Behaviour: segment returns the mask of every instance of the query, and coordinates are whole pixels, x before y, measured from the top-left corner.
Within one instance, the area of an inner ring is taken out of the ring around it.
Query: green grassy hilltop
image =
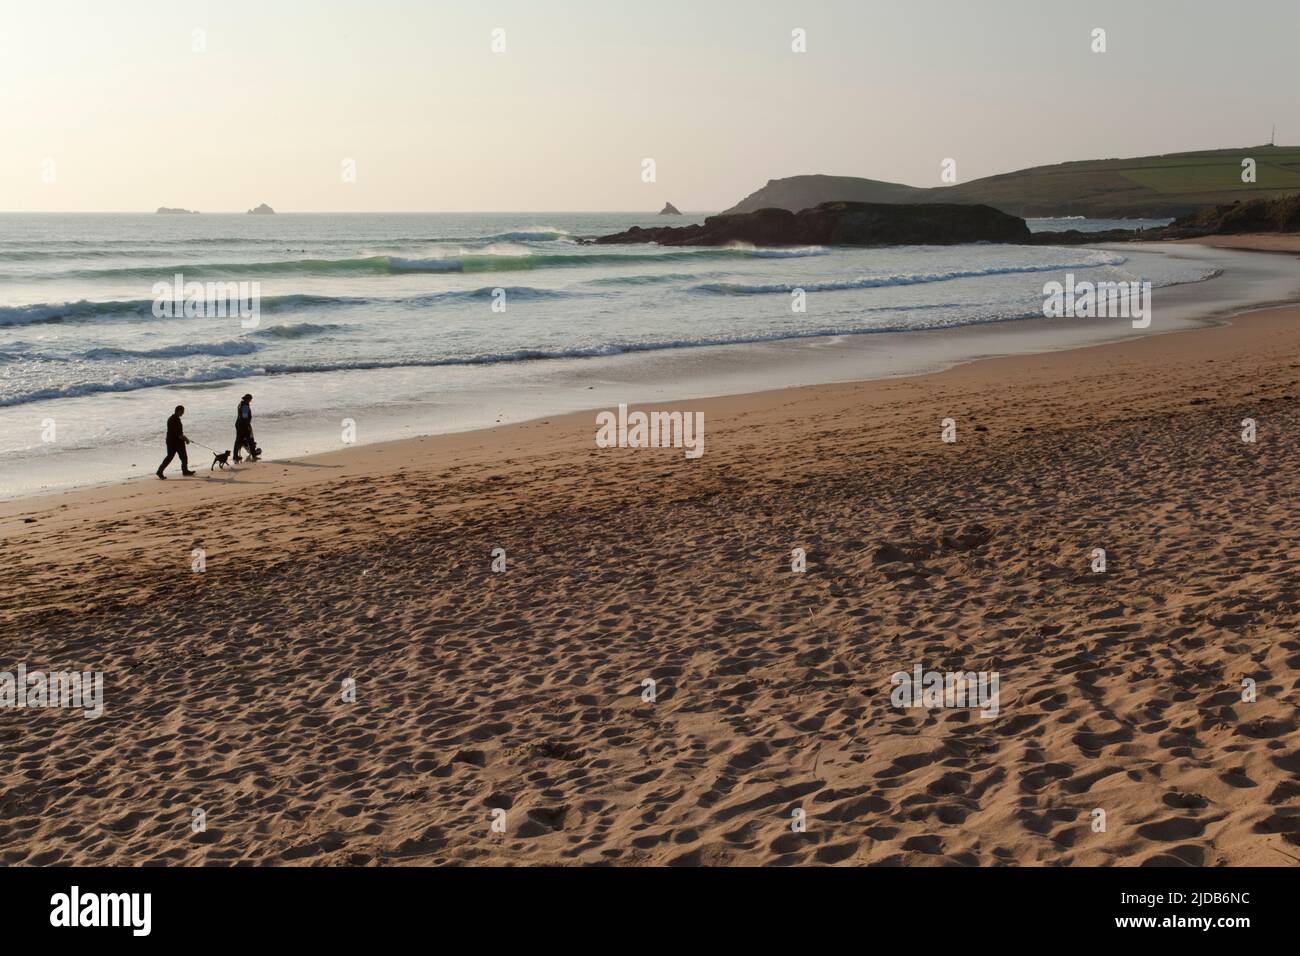
[[[1080,161],[1026,169],[948,186],[922,188],[855,177],[812,175],[773,180],[725,212],[749,212],[769,206],[797,211],[831,200],[886,203],[983,203],[1018,216],[1083,216],[1109,218],[1181,216],[1239,200],[1276,197],[1300,191],[1300,147],[1257,146],[1133,158]],[[1256,161],[1256,182],[1242,183],[1242,160],[1249,157]]]

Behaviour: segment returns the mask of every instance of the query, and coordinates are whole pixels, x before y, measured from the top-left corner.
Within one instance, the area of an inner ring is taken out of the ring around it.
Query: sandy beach
[[[1181,244],[1203,246],[1222,249],[1285,253],[1300,253],[1300,235],[1289,233],[1268,233],[1262,234],[1244,233],[1246,234],[1205,236],[1194,239],[1175,241]]]
[[[1290,496],[1300,476],[1300,309],[1253,312],[1226,325],[1064,352],[990,359],[919,377],[776,391],[658,406],[705,413],[707,453],[692,462],[678,449],[597,449],[592,412],[212,473],[190,480],[143,481],[0,504],[6,573],[0,586],[2,666],[104,672],[103,716],[91,720],[69,710],[6,711],[0,725],[0,862],[8,864],[761,864],[1288,865],[1300,861],[1300,732],[1297,727],[1300,522]],[[891,674],[916,667],[1000,674],[1000,713],[990,719],[969,708],[901,709],[891,705]],[[957,443],[940,441],[942,419],[956,421]],[[1245,418],[1257,422],[1257,441],[1242,441]],[[1106,572],[1091,570],[1096,548],[1106,550]]]

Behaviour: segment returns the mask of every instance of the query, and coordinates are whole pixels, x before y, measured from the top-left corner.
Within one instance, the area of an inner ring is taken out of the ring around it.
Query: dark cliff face
[[[1165,228],[1170,237],[1189,237],[1211,234],[1290,232],[1300,231],[1300,193],[1273,199],[1257,199],[1223,205],[1178,219]]]
[[[594,242],[607,244],[652,242],[668,246],[695,245],[724,245],[738,241],[763,246],[800,245],[838,245],[861,246],[911,244],[954,244],[980,241],[999,242],[1025,242],[1030,234],[1024,220],[983,205],[927,204],[883,204],[834,201],[795,213],[787,210],[770,208],[748,213],[712,216],[699,225],[676,227],[631,228],[626,232],[598,238]]]
[[[1105,242],[1193,239],[1205,236],[1247,233],[1287,233],[1300,232],[1300,193],[1279,198],[1247,200],[1219,206],[1183,217],[1162,228],[1092,232],[1067,231],[1034,233],[1029,241],[1033,244],[1054,245],[1093,244]]]

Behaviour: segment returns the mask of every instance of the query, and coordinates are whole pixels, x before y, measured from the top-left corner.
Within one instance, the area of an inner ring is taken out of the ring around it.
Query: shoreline
[[[338,445],[338,416],[355,417],[360,435],[376,435],[353,448],[357,452],[390,442],[464,433],[617,406],[704,400],[809,385],[881,380],[925,374],[986,357],[1069,350],[1109,341],[1124,341],[1131,333],[1126,320],[1026,318],[937,329],[798,337],[738,344],[628,352],[602,358],[558,359],[519,364],[505,384],[456,386],[444,399],[380,408],[336,408],[333,418],[281,420],[271,415],[258,418],[262,445],[272,435],[277,456],[263,463],[313,458]],[[1099,245],[1096,250],[1189,256],[1221,270],[1218,276],[1155,290],[1159,307],[1156,326],[1140,334],[1155,335],[1209,326],[1236,313],[1300,300],[1300,266],[1279,268],[1240,251],[1170,249],[1168,243]],[[23,488],[5,495],[0,501],[28,500],[141,480],[154,481],[150,456],[162,457],[160,448],[133,451],[144,473],[83,480],[73,477],[64,488]],[[35,481],[44,459],[31,457],[14,464],[14,485]],[[197,467],[207,466],[207,456],[201,451],[193,457]],[[358,373],[358,391],[364,391],[364,371]]]
[[[342,478],[376,473],[363,463],[367,458],[411,455],[428,456],[430,452],[466,455],[513,441],[534,439],[528,432],[540,427],[557,428],[569,435],[585,425],[594,436],[597,414],[612,407],[596,405],[589,408],[532,417],[509,423],[374,442],[287,459],[269,458],[252,465],[241,465],[250,481],[239,480],[239,472],[211,472],[202,466],[202,453],[192,457],[192,465],[200,474],[194,479],[171,478],[164,484],[152,476],[117,479],[93,485],[0,499],[0,541],[8,535],[10,520],[86,504],[140,498],[130,490],[197,488],[223,496],[263,493],[268,471],[279,467],[281,477],[295,474],[291,469],[338,469]],[[934,369],[873,377],[791,385],[699,397],[628,403],[629,409],[703,412],[706,420],[750,404],[777,405],[804,395],[817,396],[822,390],[853,389],[895,382],[923,384],[970,367],[1004,370],[1010,376],[1017,374],[1017,363],[1040,357],[1079,355],[1081,361],[1091,353],[1134,346],[1147,337],[1182,336],[1230,327],[1259,314],[1300,314],[1299,300],[1292,302],[1261,302],[1203,314],[1174,329],[1151,330],[1142,338],[1125,338],[1122,331],[1114,329],[1114,337],[1067,347],[990,354],[958,359]],[[939,334],[988,328],[986,324],[944,330]],[[1046,323],[1053,320],[1012,320],[1003,324]],[[1095,320],[1073,320],[1080,327],[1096,328]],[[1202,287],[1214,278],[1177,287]],[[918,336],[926,333],[914,332],[902,335]],[[290,477],[287,484],[300,484]]]

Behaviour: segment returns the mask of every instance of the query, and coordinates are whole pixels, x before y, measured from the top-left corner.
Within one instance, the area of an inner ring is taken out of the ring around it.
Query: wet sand
[[[1219,249],[1289,253],[1300,253],[1300,234],[1288,233],[1265,233],[1209,236],[1187,240],[1176,240],[1176,243],[1202,246]]]

